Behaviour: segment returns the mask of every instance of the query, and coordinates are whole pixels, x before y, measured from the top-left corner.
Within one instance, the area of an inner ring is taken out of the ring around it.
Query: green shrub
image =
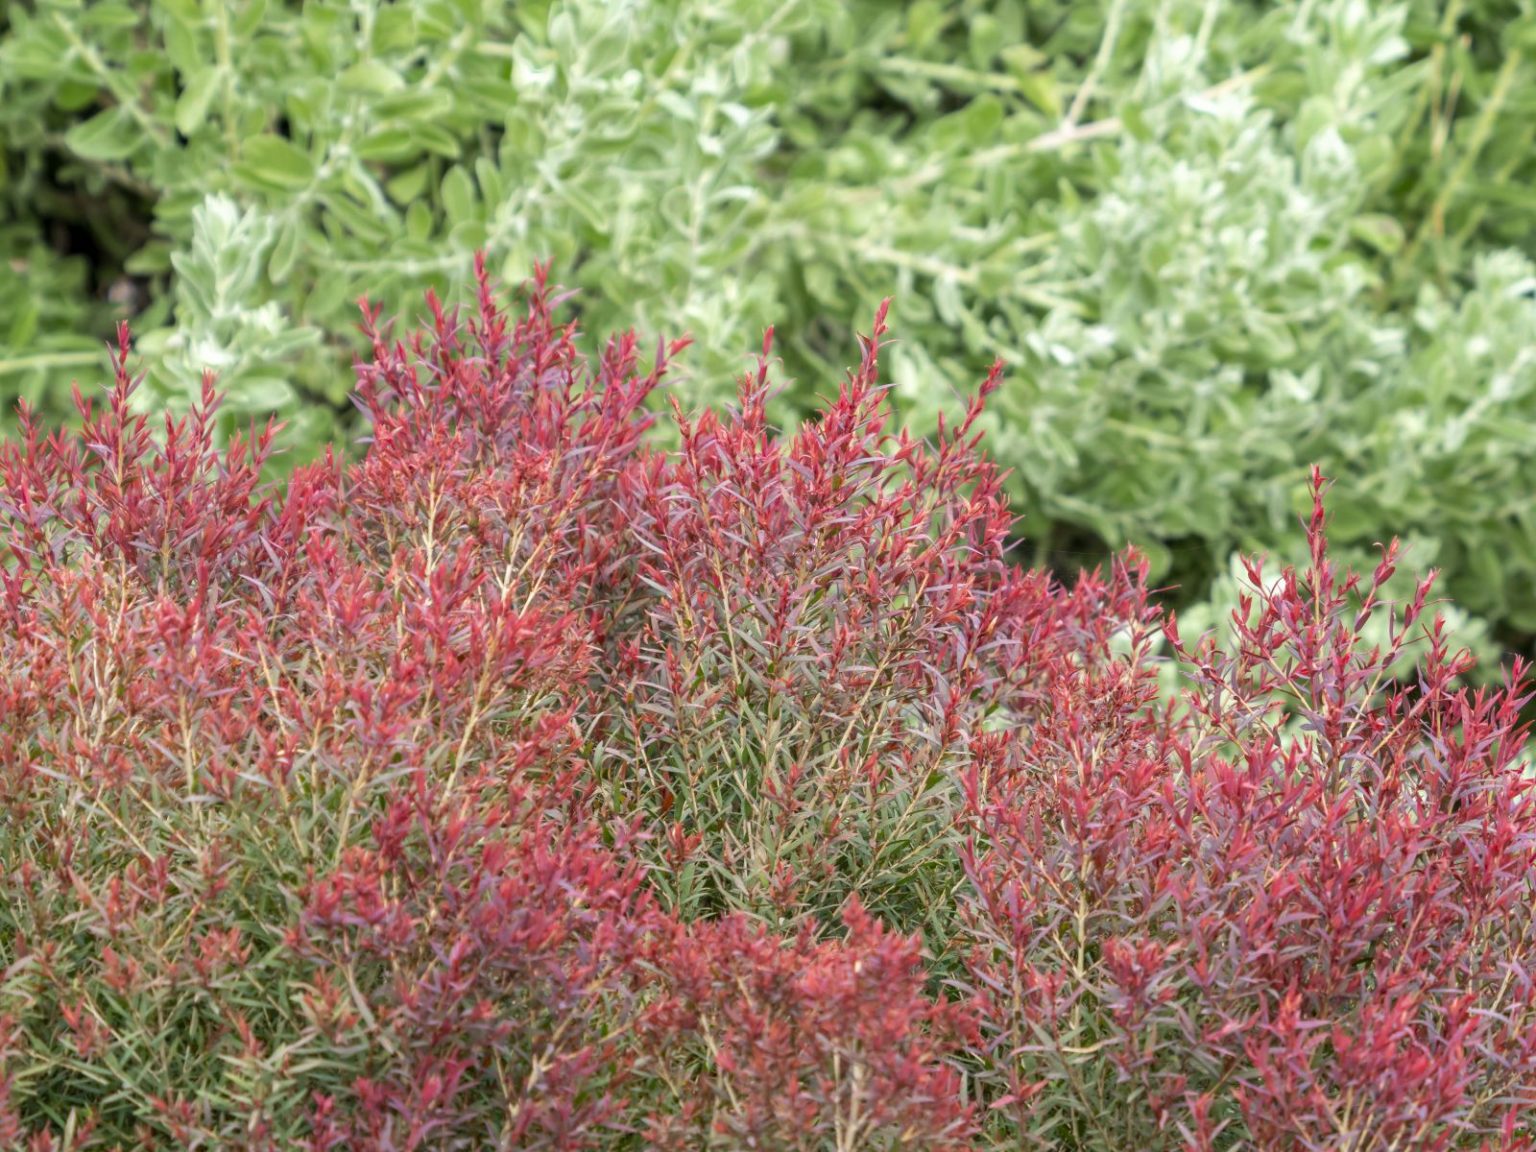
[[[329,437],[321,409],[341,404],[348,389],[355,301],[363,292],[418,300],[422,288],[460,282],[477,248],[520,275],[535,256],[581,266],[580,282],[605,286],[586,303],[595,323],[658,301],[672,322],[743,345],[774,297],[741,277],[743,296],[720,293],[721,274],[746,258],[765,200],[755,168],[777,145],[766,106],[784,85],[785,36],[805,26],[814,5],[746,0],[711,6],[648,2],[508,5],[495,0],[414,0],[405,4],[196,0],[45,1],[12,11],[0,56],[0,131],[7,137],[12,204],[25,203],[38,178],[83,199],[137,214],[132,232],[104,255],[146,286],[157,303],[143,346],[155,358],[148,397],[161,404],[193,399],[203,365],[219,369],[231,417],[250,412],[310,413],[304,439],[315,445]],[[55,413],[67,407],[70,363],[25,383]],[[33,345],[26,332],[12,335],[13,353]],[[79,315],[59,316],[57,329],[79,328]],[[290,334],[277,350],[270,343],[278,326]]]
[[[1490,248],[1531,206],[1476,194],[1529,155],[1503,147],[1503,136],[1523,137],[1536,94],[1536,72],[1514,43],[1495,74],[1477,70],[1491,31],[1515,40],[1520,27],[1486,13],[1471,50],[1405,5],[1337,3],[1311,5],[1113,4],[1091,31],[1081,8],[1041,44],[1061,96],[984,92],[947,116],[920,116],[870,156],[869,192],[801,250],[841,253],[851,277],[883,258],[896,279],[897,321],[921,336],[897,348],[893,370],[908,417],[922,425],[997,354],[1011,370],[988,424],[998,455],[1014,469],[1013,493],[1039,560],[1071,561],[1131,539],[1150,554],[1154,576],[1184,584],[1184,599],[1197,599],[1238,548],[1268,548],[1300,560],[1307,465],[1321,461],[1350,495],[1352,511],[1336,525],[1335,544],[1362,552],[1394,532],[1419,534],[1447,570],[1446,588],[1460,604],[1525,633],[1536,630],[1536,534],[1506,493],[1531,490],[1530,419],[1536,411],[1536,271],[1525,253]],[[1071,51],[1093,60],[1095,85],[1074,118],[1078,94],[1061,61]],[[835,173],[841,150],[806,158],[803,174]],[[978,67],[1002,79],[1003,59],[983,52]],[[1424,134],[1449,133],[1429,156]],[[1027,32],[1053,26],[1026,16]],[[828,303],[841,289],[824,276]],[[996,42],[1013,43],[1017,21]]]

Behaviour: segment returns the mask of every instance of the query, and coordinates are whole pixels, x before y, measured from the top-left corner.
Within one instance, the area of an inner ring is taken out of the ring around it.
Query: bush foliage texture
[[[1375,540],[1402,535],[1416,565],[1439,565],[1447,593],[1494,633],[1481,650],[1528,649],[1536,628],[1536,521],[1533,517],[1536,299],[1536,10],[1522,0],[524,0],[22,0],[0,13],[0,399],[24,396],[51,419],[69,417],[69,380],[100,359],[118,318],[133,319],[148,373],[141,403],[186,409],[211,366],[226,392],[219,436],[254,412],[289,420],[290,461],[309,460],[346,425],[352,300],[450,293],[482,247],[505,276],[552,258],[579,289],[588,331],[692,332],[701,342],[681,395],[720,403],[757,333],[773,322],[791,379],[775,418],[787,424],[810,413],[849,336],[895,283],[894,322],[909,340],[887,354],[901,419],[927,433],[999,356],[1011,371],[982,419],[1040,563],[1063,573],[1132,541],[1148,556],[1152,579],[1219,620],[1243,583],[1236,553],[1259,550],[1306,563],[1307,467],[1319,462],[1341,486],[1332,539],[1341,556],[1365,565]]]
[[[1009,565],[1006,478],[979,450],[985,405],[1007,387],[994,372],[960,421],[927,441],[893,430],[880,368],[885,312],[821,416],[784,435],[766,423],[770,344],[728,414],[675,419],[675,450],[647,442],[648,401],[683,341],[644,357],[630,334],[585,360],[541,272],[518,315],[501,310],[482,269],[476,304],[399,343],[368,313],[358,398],[371,432],[359,460],[306,463],[278,491],[260,480],[276,430],[214,443],[219,397],[206,380],[197,406],[157,434],[135,409],[125,328],[106,405],[80,400],[80,429],[48,432],[24,412],[21,437],[0,449],[0,885],[0,1146],[33,1149],[1211,1149],[1531,1149],[1536,1138],[1536,789],[1523,758],[1522,687],[1458,687],[1468,662],[1427,612],[1428,580],[1401,604],[1384,599],[1397,545],[1362,579],[1328,556],[1321,478],[1314,472],[1305,564],[1273,574],[1250,562],[1232,650],[1190,639],[1148,602],[1144,559],[1062,582]],[[1180,657],[1179,688],[1163,693],[1159,643]],[[1418,644],[1417,672],[1392,675]]]

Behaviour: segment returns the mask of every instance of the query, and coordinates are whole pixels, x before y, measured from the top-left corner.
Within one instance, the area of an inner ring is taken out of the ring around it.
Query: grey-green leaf
[[[145,135],[127,108],[119,106],[106,110],[71,128],[64,136],[65,144],[78,156],[84,159],[102,162],[115,162],[128,158],[144,143]]]
[[[267,134],[245,139],[241,149],[241,162],[236,166],[238,172],[257,184],[274,189],[293,190],[304,188],[313,181],[315,174],[314,164],[309,155],[289,141],[274,135]]]

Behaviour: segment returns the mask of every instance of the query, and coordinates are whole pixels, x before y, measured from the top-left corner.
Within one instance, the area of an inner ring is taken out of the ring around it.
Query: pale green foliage
[[[429,285],[446,293],[465,280],[473,253],[484,247],[507,278],[522,279],[535,259],[554,259],[566,277],[591,289],[583,300],[587,325],[692,331],[715,350],[727,380],[776,304],[769,285],[740,274],[767,205],[755,168],[778,144],[765,102],[789,55],[789,35],[805,27],[817,4],[798,0],[779,6],[751,0],[703,5],[655,0],[511,5],[495,0],[323,0],[301,4],[259,0],[41,0],[34,12],[15,11],[0,56],[0,128],[30,165],[62,160],[67,181],[88,189],[112,185],[153,199],[153,231],[126,259],[127,271],[169,287],[176,303],[168,322],[197,331],[172,338],[168,327],[144,347],[173,357],[160,369],[166,399],[195,393],[196,358],[206,347],[209,367],[246,366],[224,382],[237,407],[295,412],[300,402],[341,401],[349,388],[358,296],[414,310]],[[324,331],[328,347],[285,338],[265,348],[266,371],[249,370],[255,334],[279,316],[288,328]],[[209,242],[216,243],[221,304],[178,283],[193,269],[209,269]],[[222,194],[245,214],[199,240],[198,214]],[[62,111],[79,118],[62,134],[45,126]],[[55,399],[67,398],[67,375],[50,379]]]
[[[0,224],[0,381],[8,404],[22,398],[36,406],[53,390],[67,389],[70,376],[93,370],[104,360],[97,342],[87,332],[110,322],[108,311],[92,304],[85,290],[88,269],[80,258],[60,258],[26,222]]]
[[[295,389],[272,369],[319,341],[320,331],[288,322],[277,302],[269,299],[258,305],[260,261],[270,248],[279,228],[274,218],[255,207],[242,211],[229,197],[215,193],[193,211],[191,250],[172,253],[176,327],[154,332],[141,343],[139,351],[155,360],[157,370],[149,376],[149,397],[171,404],[197,392],[204,371],[213,371],[228,396],[223,411],[237,417],[295,408]]]
[[[479,247],[510,280],[551,258],[592,334],[622,327],[698,338],[677,386],[687,403],[722,399],[771,322],[792,380],[778,413],[789,424],[842,372],[848,336],[893,294],[891,371],[905,418],[925,429],[1001,355],[1010,372],[986,419],[1037,561],[1070,567],[1133,540],[1187,605],[1198,602],[1237,549],[1293,552],[1311,462],[1335,477],[1336,541],[1362,550],[1394,534],[1414,535],[1447,571],[1441,590],[1475,612],[1525,635],[1536,630],[1536,524],[1527,498],[1536,480],[1536,309],[1529,258],[1536,252],[1536,15],[1529,0],[719,0],[35,0],[0,22],[0,213],[1,301],[0,392],[58,405],[121,310],[104,299],[124,272],[144,291],[135,323],[161,401],[187,397],[204,365],[221,370],[237,416],[276,407],[312,446],[333,433],[351,381],[358,296],[409,312],[429,285],[454,295]],[[47,261],[38,230],[64,218],[121,268],[89,280],[75,263]]]
[[[1013,369],[989,416],[994,451],[1015,470],[1014,488],[1037,559],[1071,561],[1093,545],[1134,541],[1152,556],[1155,575],[1199,592],[1237,548],[1294,551],[1310,463],[1336,477],[1336,539],[1362,548],[1395,534],[1423,536],[1415,564],[1434,554],[1449,570],[1441,591],[1526,633],[1536,629],[1536,525],[1527,509],[1535,481],[1532,416],[1536,414],[1536,287],[1527,258],[1513,251],[1476,252],[1478,212],[1462,213],[1453,177],[1476,170],[1496,124],[1522,135],[1521,109],[1536,110],[1536,74],[1518,50],[1506,54],[1498,76],[1481,78],[1463,61],[1462,117],[1452,125],[1424,109],[1445,100],[1446,55],[1415,60],[1409,36],[1424,40],[1423,13],[1398,5],[1333,0],[1255,10],[1231,3],[1109,3],[1101,10],[1087,99],[1037,78],[1012,101],[988,95],[902,134],[881,154],[866,202],[845,207],[836,225],[850,278],[877,281],[867,264],[885,262],[897,286],[897,379],[911,418],[926,424],[997,355]],[[1405,179],[1440,187],[1438,217],[1415,219]],[[1000,90],[1017,62],[975,53],[975,25],[969,47]],[[1439,132],[1438,163],[1419,169],[1422,129]],[[1431,279],[1422,272],[1464,260],[1465,268]]]
[[[1470,290],[1453,301],[1432,285],[1424,285],[1410,315],[1414,352],[1405,365],[1359,401],[1360,448],[1356,536],[1366,535],[1369,522],[1394,524],[1401,532],[1418,531],[1442,541],[1440,560],[1455,577],[1444,590],[1468,608],[1507,620],[1524,633],[1536,632],[1536,394],[1536,264],[1515,252],[1495,252],[1476,258]],[[1339,454],[1355,446],[1341,436],[1335,440]]]

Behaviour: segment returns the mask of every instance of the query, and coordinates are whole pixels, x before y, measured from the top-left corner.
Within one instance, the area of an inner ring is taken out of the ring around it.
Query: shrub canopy
[[[682,342],[641,360],[632,334],[585,361],[540,272],[518,317],[499,308],[482,264],[475,307],[396,343],[367,315],[373,353],[358,375],[371,440],[360,460],[302,465],[281,492],[260,482],[276,429],[215,446],[216,391],[158,436],[134,410],[126,329],[104,408],[80,399],[81,428],[48,434],[24,412],[21,438],[0,448],[0,885],[0,1144],[33,1148],[1068,1148],[1531,1148],[1536,1134],[1536,788],[1523,755],[1523,687],[1460,688],[1470,662],[1427,615],[1428,580],[1401,606],[1383,599],[1397,547],[1363,580],[1328,557],[1321,477],[1314,472],[1307,564],[1272,577],[1252,562],[1231,655],[1207,640],[1189,645],[1146,597],[1146,563],[1133,555],[1070,586],[1008,564],[1006,482],[977,443],[994,372],[961,422],[928,443],[892,429],[879,371],[885,313],[822,417],[785,436],[765,422],[770,345],[731,414],[676,419],[676,451],[648,444],[646,403]],[[1180,657],[1181,686],[1160,691],[1159,637]],[[1399,679],[1405,647],[1423,643],[1419,671]]]

